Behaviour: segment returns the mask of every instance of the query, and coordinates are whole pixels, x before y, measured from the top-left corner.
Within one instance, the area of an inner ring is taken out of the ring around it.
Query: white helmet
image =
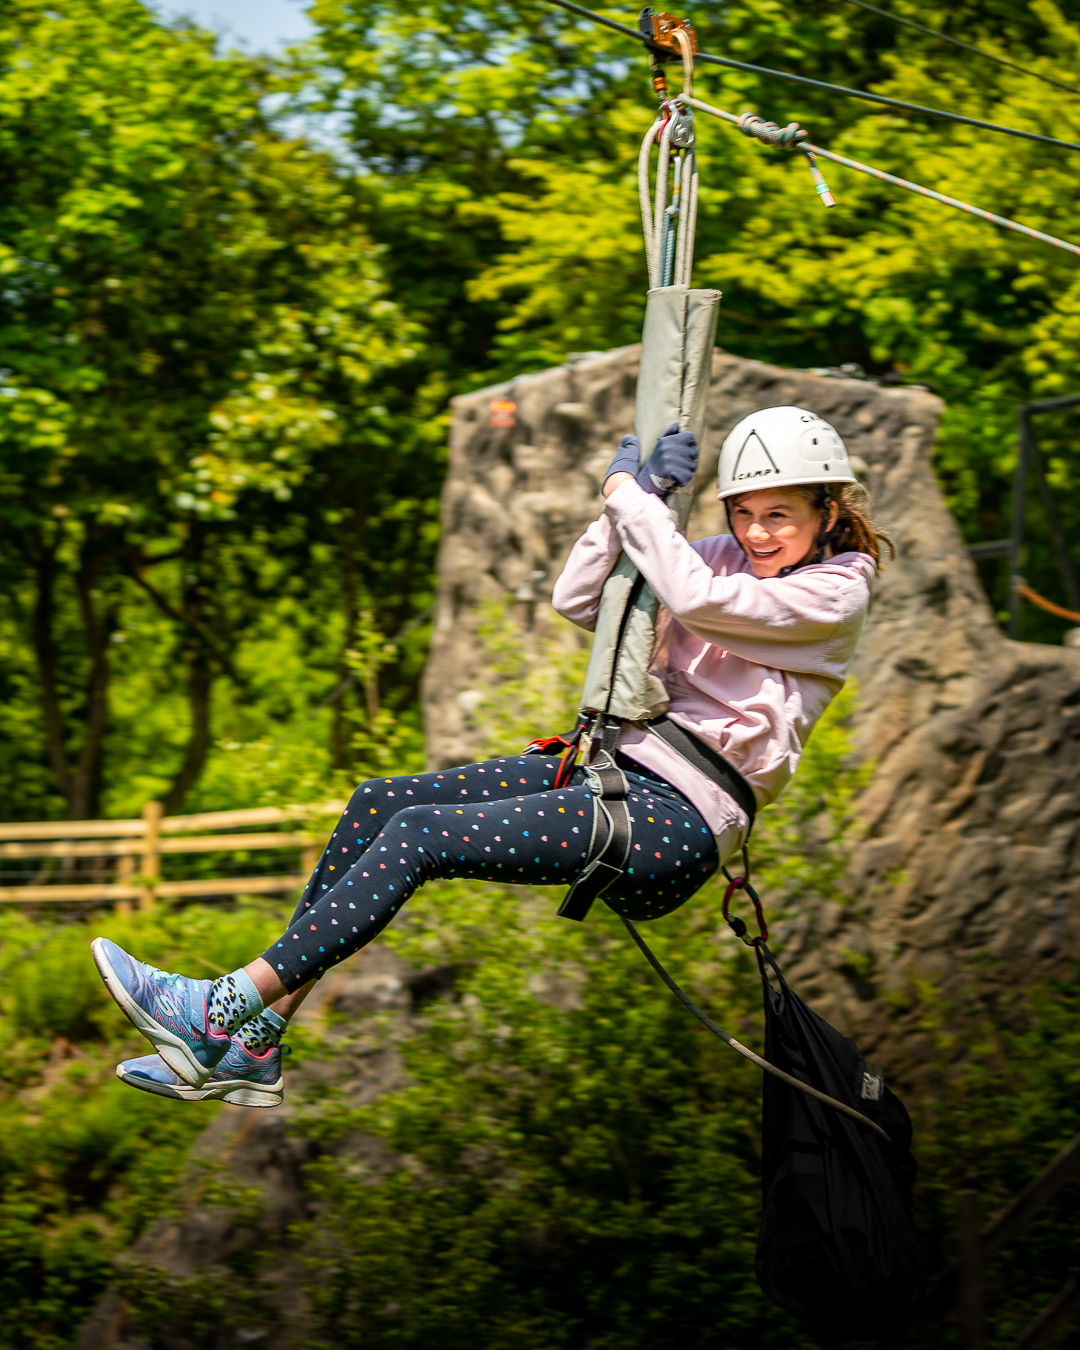
[[[764,409],[741,419],[727,436],[720,451],[718,473],[718,498],[722,499],[744,492],[772,486],[791,486],[814,483],[857,483],[843,440],[831,425],[815,413],[799,407],[782,406]]]

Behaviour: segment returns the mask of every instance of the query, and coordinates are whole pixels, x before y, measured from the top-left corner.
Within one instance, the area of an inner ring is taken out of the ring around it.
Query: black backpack
[[[916,1163],[910,1151],[912,1129],[905,1106],[885,1085],[882,1071],[864,1060],[857,1046],[814,1013],[788,986],[764,943],[756,948],[764,985],[766,1028],[765,1058],[780,1069],[864,1114],[885,1130],[892,1143],[886,1144],[870,1129],[765,1073],[763,1105],[763,1212],[756,1257],[756,1275],[766,1295],[826,1339],[876,1339],[912,1318],[923,1296],[923,1278],[911,1216]],[[767,961],[780,988],[769,983]]]

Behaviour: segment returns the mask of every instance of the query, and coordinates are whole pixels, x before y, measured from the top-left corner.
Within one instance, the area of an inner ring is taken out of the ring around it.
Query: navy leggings
[[[497,759],[440,772],[369,780],[357,787],[304,891],[288,930],[263,955],[290,992],[372,941],[415,890],[430,878],[463,877],[495,882],[567,887],[584,868],[595,806],[582,769],[576,769],[568,786],[552,790],[558,759],[534,754]],[[656,918],[678,908],[715,872],[719,862],[714,838],[696,809],[664,780],[620,755],[617,760],[629,779],[633,845],[627,871],[603,897],[615,912],[637,920]]]

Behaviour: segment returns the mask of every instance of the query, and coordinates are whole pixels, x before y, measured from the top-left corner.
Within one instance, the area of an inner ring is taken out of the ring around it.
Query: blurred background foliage
[[[223,51],[210,35],[131,0],[9,0],[0,24],[0,819],[133,814],[152,796],[185,810],[325,799],[363,774],[416,763],[422,751],[417,695],[430,608],[449,396],[638,337],[646,287],[633,178],[636,147],[653,111],[643,55],[625,40],[532,0],[316,0],[314,40],[280,61]],[[419,898],[412,922],[390,937],[411,961],[461,966],[456,998],[434,1006],[406,1050],[415,1086],[355,1118],[324,1100],[307,1128],[375,1130],[409,1160],[377,1186],[326,1161],[316,1173],[327,1217],[312,1243],[314,1334],[335,1345],[513,1347],[808,1344],[754,1289],[750,1263],[756,1204],[756,1078],[676,1009],[602,916],[580,931],[538,921],[547,900],[446,885]],[[1080,275],[1072,258],[836,168],[826,171],[840,206],[825,214],[800,163],[704,122],[697,280],[725,290],[719,341],[731,353],[805,368],[857,362],[875,379],[929,385],[948,402],[937,451],[940,478],[969,541],[1006,535],[1017,402],[1079,390]],[[124,1090],[111,1075],[116,1058],[138,1051],[85,959],[88,923],[0,914],[0,1229],[3,1344],[45,1350],[65,1346],[130,1238],[174,1201],[171,1185],[206,1118]],[[1025,1019],[986,1000],[973,971],[967,1068],[956,1072],[951,1009],[929,987],[911,988],[904,1004],[940,1056],[912,1093],[923,1170],[919,1211],[930,1268],[947,1256],[951,1189],[974,1183],[992,1204],[1016,1190],[1076,1128],[1076,986],[1030,991]],[[756,1],[689,10],[705,49],[1078,140],[1080,100],[837,0]],[[712,67],[698,73],[698,93],[723,107],[806,124],[817,142],[1045,230],[1076,238],[1078,180],[1069,154]],[[774,901],[865,903],[844,889],[846,809],[859,780],[844,766],[843,708],[815,740],[794,790],[763,822],[758,847]],[[897,12],[1074,84],[1080,77],[1077,3],[890,0]],[[286,912],[268,904],[94,920],[92,925],[171,967],[212,974],[259,950]],[[659,933],[657,947],[730,1024],[756,1036],[754,973],[719,941],[715,892]],[[1007,1345],[1039,1292],[1057,1288],[1078,1233],[1070,1192],[992,1282],[996,1344]],[[497,608],[485,620],[495,673],[518,692],[491,732],[518,742],[570,687],[519,666]],[[1038,423],[1067,532],[1080,537],[1072,414]],[[1063,599],[1036,501],[1024,574],[1038,591]],[[1059,642],[1064,623],[1027,609],[1024,637]],[[980,564],[996,609],[1005,604],[1003,563]]]
[[[372,713],[372,684],[351,676],[364,625],[391,640],[411,626],[376,676],[377,697],[418,746],[416,700],[430,601],[448,395],[638,337],[645,284],[634,187],[635,148],[653,112],[643,56],[629,41],[537,1],[316,0],[314,40],[279,61],[220,50],[210,35],[130,0],[11,0],[0,20],[7,60],[0,74],[0,560],[0,814],[8,818],[129,813],[155,795],[171,810],[297,797],[310,778],[356,777],[355,716]],[[702,118],[703,191],[696,279],[725,290],[719,342],[733,353],[806,368],[858,363],[875,378],[929,384],[948,401],[937,454],[942,481],[969,540],[1006,535],[1017,401],[1078,390],[1076,260],[836,167],[828,172],[840,206],[824,213],[802,164]],[[813,0],[797,9],[760,0],[693,12],[704,48],[1064,137],[1080,137],[1080,99],[838,0]],[[1069,152],[914,117],[739,72],[701,69],[698,92],[725,107],[807,124],[815,140],[1054,233],[1075,234],[1078,182]],[[1070,82],[1080,49],[1075,5],[966,0],[948,9],[898,0],[899,12]],[[1039,420],[1067,530],[1076,538],[1074,413]],[[1052,599],[1064,599],[1034,493],[1025,576]],[[1059,642],[1065,623],[1027,607],[1024,637]],[[1004,562],[979,564],[996,608],[1005,605]]]
[[[0,1025],[4,1051],[0,1073],[0,1343],[15,1350],[58,1350],[71,1344],[86,1313],[113,1276],[113,1260],[154,1220],[175,1212],[185,1197],[176,1189],[192,1143],[208,1123],[217,1107],[190,1111],[161,1109],[171,1104],[125,1088],[114,1076],[118,1060],[146,1052],[146,1043],[116,1011],[87,956],[89,941],[99,930],[166,967],[177,965],[207,978],[233,968],[280,930],[292,906],[264,904],[226,909],[207,906],[129,916],[96,915],[90,922],[25,918],[7,906],[0,916]]]

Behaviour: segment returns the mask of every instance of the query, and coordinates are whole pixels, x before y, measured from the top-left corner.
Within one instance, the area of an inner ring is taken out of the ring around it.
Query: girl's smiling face
[[[734,535],[748,557],[754,575],[763,579],[777,576],[783,568],[800,564],[815,550],[821,523],[821,512],[802,494],[791,489],[777,488],[746,492],[733,499],[730,508],[730,517]],[[838,505],[833,501],[830,505],[829,526],[836,522]]]

